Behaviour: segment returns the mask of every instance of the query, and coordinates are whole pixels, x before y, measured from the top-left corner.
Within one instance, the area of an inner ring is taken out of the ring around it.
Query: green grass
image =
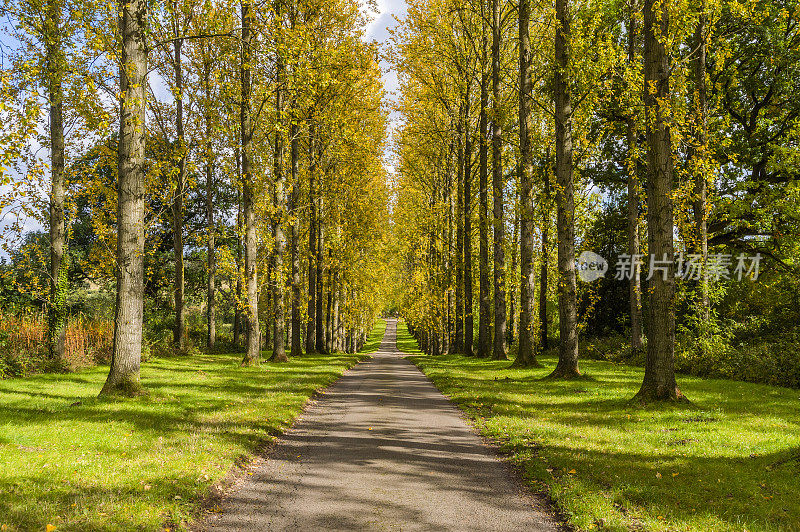
[[[398,320],[397,329],[397,338],[396,343],[398,350],[405,353],[414,354],[420,354],[416,340],[409,334],[406,324],[404,320]]]
[[[694,404],[690,406],[637,408],[628,403],[640,386],[642,369],[605,362],[581,361],[582,371],[592,379],[568,382],[540,381],[555,367],[555,357],[541,358],[545,368],[533,370],[509,370],[510,362],[495,362],[459,356],[430,357],[418,354],[411,358],[443,392],[467,412],[482,433],[498,441],[505,452],[523,467],[530,484],[549,493],[572,525],[584,530],[800,530],[800,391],[731,381],[681,377],[678,384]],[[398,342],[407,347],[410,336],[403,324],[398,330]]]
[[[239,368],[240,354],[208,355],[155,359],[142,366],[142,381],[150,395],[134,399],[97,399],[108,369],[101,366],[77,373],[0,381],[0,530],[43,531],[49,523],[59,530],[160,530],[164,522],[180,524],[192,516],[212,484],[223,478],[236,462],[288,427],[314,392],[334,381],[341,373],[378,347],[386,322],[378,322],[361,354],[308,355],[283,364],[263,363],[255,368]]]

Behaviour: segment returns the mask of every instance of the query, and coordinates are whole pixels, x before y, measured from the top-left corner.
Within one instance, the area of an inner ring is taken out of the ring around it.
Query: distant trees
[[[47,228],[47,250],[12,257],[37,268],[24,290],[49,313],[48,349],[55,361],[63,354],[63,329],[69,314],[70,272],[116,288],[114,356],[106,393],[138,393],[138,363],[143,342],[165,342],[161,332],[170,332],[172,348],[189,353],[201,327],[206,347],[244,343],[243,365],[258,363],[265,347],[278,362],[305,352],[356,349],[378,308],[373,294],[403,291],[401,309],[427,353],[459,353],[497,359],[514,356],[516,366],[534,367],[558,330],[559,361],[552,378],[578,378],[579,337],[599,322],[629,335],[631,354],[646,353],[646,372],[639,400],[682,400],[674,375],[676,345],[690,337],[704,354],[729,338],[722,321],[745,315],[740,300],[781,300],[767,309],[776,316],[791,308],[800,230],[797,211],[799,105],[792,94],[800,75],[800,38],[797,1],[706,0],[693,6],[644,1],[537,4],[522,0],[518,9],[498,1],[410,0],[407,18],[394,30],[389,54],[402,85],[397,107],[404,117],[395,137],[396,168],[389,187],[383,158],[387,124],[376,45],[364,42],[361,6],[352,0],[219,3],[174,2],[150,8],[134,1],[116,8],[74,0],[2,0],[14,51],[0,73],[0,186],[0,211],[16,222],[3,226],[4,235],[23,232],[25,215]],[[713,268],[720,255],[758,254],[775,266],[769,286],[735,284]],[[615,279],[614,263],[598,286],[578,283],[575,256],[601,240],[629,270]],[[619,300],[606,304],[613,316],[598,320],[595,287],[622,282]],[[618,210],[625,215],[611,227],[600,223]],[[697,279],[682,279],[689,264],[697,268]]]
[[[774,232],[763,230],[766,212],[792,227],[798,226],[780,211],[786,203],[766,199],[794,180],[785,155],[797,151],[789,137],[797,107],[781,96],[788,78],[798,80],[797,70],[783,60],[798,54],[796,3],[762,2],[751,13],[740,0],[713,0],[690,6],[655,2],[583,3],[555,0],[547,6],[520,1],[516,40],[509,40],[509,18],[497,2],[411,1],[408,17],[395,32],[395,64],[400,74],[404,120],[398,143],[398,222],[400,234],[410,242],[403,249],[404,280],[409,289],[402,310],[425,351],[436,355],[451,337],[460,352],[473,353],[466,317],[478,311],[476,355],[502,357],[506,323],[503,309],[510,309],[509,320],[519,321],[515,366],[532,366],[548,344],[550,302],[558,300],[559,362],[551,377],[578,377],[579,332],[592,317],[594,289],[576,282],[576,249],[590,251],[593,222],[603,203],[627,196],[623,247],[613,251],[631,267],[620,275],[613,262],[602,283],[627,282],[628,305],[615,308],[614,328],[628,326],[633,354],[646,349],[646,373],[637,401],[684,400],[674,378],[676,328],[695,334],[701,347],[720,341],[714,306],[731,281],[711,272],[711,257],[724,251],[776,254]],[[455,182],[463,188],[462,219],[453,242],[447,230],[446,187]],[[476,239],[479,251],[476,309],[464,296],[451,305],[446,293],[467,294],[474,289],[468,254]],[[557,233],[557,276],[550,270],[552,225]],[[457,271],[453,278],[437,276],[436,271],[454,257]],[[689,258],[697,264],[698,281],[683,281]],[[459,139],[458,166],[450,165],[452,138]],[[519,119],[506,128],[502,118],[516,105]],[[478,167],[470,166],[469,143],[478,148]],[[764,211],[745,210],[742,198],[757,202]],[[494,199],[493,225],[487,224],[489,193]],[[511,256],[511,283],[504,283],[507,256]],[[781,51],[780,58],[764,62],[768,49]],[[553,220],[549,204],[554,198],[556,215]],[[518,244],[520,261],[518,271],[514,259]],[[519,245],[512,237],[519,223]],[[730,149],[741,155],[734,164]],[[453,324],[442,317],[457,314]],[[774,144],[764,143],[770,130]],[[494,244],[490,263],[488,239]],[[519,287],[519,312],[514,308]]]
[[[325,3],[276,2],[274,11],[246,0],[241,4],[176,2],[149,10],[145,3],[124,3],[118,14],[74,0],[52,0],[40,26],[24,27],[31,49],[39,50],[44,68],[38,70],[50,117],[51,177],[49,292],[53,352],[58,355],[67,308],[66,247],[69,231],[65,219],[71,200],[96,213],[78,259],[98,283],[116,280],[115,335],[112,364],[103,394],[140,394],[139,368],[142,350],[162,341],[159,333],[168,325],[175,350],[191,353],[197,317],[203,315],[204,344],[213,349],[219,341],[218,320],[234,321],[229,341],[237,348],[242,321],[247,338],[243,364],[257,364],[265,346],[278,362],[310,350],[359,350],[379,308],[387,254],[388,192],[382,162],[386,122],[376,48],[362,41],[363,23],[359,4],[348,0]],[[66,97],[62,82],[83,57],[91,57],[97,71],[86,70],[83,98],[108,104],[107,114],[81,124],[89,145],[76,146],[73,174],[65,163],[64,104]],[[15,139],[3,137],[3,184],[15,182],[5,171],[8,160],[19,166],[25,154],[4,143],[31,141],[37,124],[35,96],[25,101],[4,65],[2,108],[23,127]],[[30,5],[6,1],[3,13],[18,24],[37,22]],[[24,194],[2,191],[4,214],[13,201],[25,207]],[[109,141],[109,123],[118,115],[119,133]],[[81,28],[81,39],[69,40],[75,27]],[[118,98],[119,108],[114,113],[108,97]],[[118,64],[118,87],[109,72]],[[319,336],[331,338],[329,346],[320,346]],[[119,41],[111,24],[118,20]],[[63,20],[77,13],[71,26]],[[21,47],[17,67],[24,64]]]

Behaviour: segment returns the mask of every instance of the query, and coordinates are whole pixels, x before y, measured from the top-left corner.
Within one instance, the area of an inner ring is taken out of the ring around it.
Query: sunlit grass
[[[238,459],[287,428],[315,391],[333,382],[342,372],[379,346],[386,323],[379,321],[361,355],[307,355],[284,364],[265,363],[251,368],[239,368],[241,354],[207,355],[155,359],[142,366],[142,381],[150,395],[134,399],[97,399],[108,369],[105,366],[67,375],[42,375],[30,378],[0,381],[0,526],[4,530],[44,530],[49,523],[61,530],[160,530],[164,522],[180,523],[190,516],[213,483],[223,478]]]
[[[411,359],[449,396],[469,414],[481,432],[499,441],[504,450],[523,465],[532,484],[550,492],[571,523],[583,529],[714,530],[800,530],[800,391],[731,381],[680,377],[679,384],[694,405],[679,407],[636,408],[627,403],[641,385],[642,369],[603,362],[581,361],[582,370],[593,379],[567,382],[539,381],[553,369],[556,359],[543,357],[544,369],[511,371],[509,362],[495,362],[457,356],[434,357],[416,356]],[[399,343],[409,341],[407,330],[402,324],[398,332]]]

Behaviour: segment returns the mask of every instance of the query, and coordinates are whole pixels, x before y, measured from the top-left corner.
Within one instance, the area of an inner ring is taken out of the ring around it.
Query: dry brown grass
[[[0,357],[6,360],[6,365],[16,369],[12,373],[34,373],[45,365],[47,354],[47,318],[43,313],[28,313],[19,315],[7,314],[0,315]],[[68,321],[66,332],[64,365],[71,370],[88,367],[100,362],[107,362],[110,357],[113,339],[113,322],[91,319],[78,315]]]

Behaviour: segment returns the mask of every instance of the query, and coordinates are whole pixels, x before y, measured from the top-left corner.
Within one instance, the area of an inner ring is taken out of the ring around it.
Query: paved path
[[[200,529],[223,531],[299,530],[304,531],[345,530],[365,530],[558,531],[556,522],[535,498],[526,492],[507,465],[501,462],[464,421],[459,412],[414,365],[404,359],[396,347],[396,320],[389,320],[380,350],[369,360],[351,369],[316,402],[253,471],[235,484],[225,500],[222,513],[208,517]]]

